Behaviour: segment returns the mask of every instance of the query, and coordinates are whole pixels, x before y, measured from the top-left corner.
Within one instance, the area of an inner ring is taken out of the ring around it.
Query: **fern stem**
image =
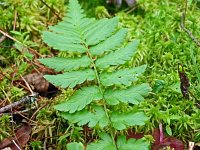
[[[100,91],[103,97],[103,100],[105,100],[104,95],[104,93],[102,89],[102,85],[101,84],[99,75],[95,64],[91,54],[90,54],[88,46],[87,47],[87,53],[89,57],[94,68],[95,73],[99,88]],[[104,110],[106,114],[107,118],[108,117],[110,124],[111,128],[113,128],[111,123],[111,119],[109,115],[108,114],[107,108],[105,103],[103,103]],[[114,146],[115,144],[115,146],[117,150],[117,146],[114,138],[114,133],[112,129],[110,134],[113,141]]]

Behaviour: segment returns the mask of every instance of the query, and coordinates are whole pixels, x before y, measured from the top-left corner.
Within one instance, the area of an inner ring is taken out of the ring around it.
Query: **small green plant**
[[[77,124],[80,126],[86,125],[91,128],[107,131],[107,133],[100,133],[99,136],[102,139],[97,142],[93,142],[88,145],[86,149],[91,150],[95,148],[102,149],[116,150],[117,149],[123,150],[136,149],[142,149],[144,150],[149,148],[149,144],[143,140],[130,139],[127,141],[124,135],[116,137],[119,135],[120,131],[136,125],[144,125],[148,119],[144,113],[135,109],[134,110],[134,105],[139,103],[144,100],[144,97],[147,96],[151,89],[147,83],[137,84],[133,84],[133,82],[137,81],[139,75],[145,71],[146,65],[133,68],[127,68],[125,64],[130,61],[136,52],[139,41],[137,40],[124,44],[126,39],[127,31],[126,29],[118,29],[118,18],[96,20],[92,18],[87,18],[84,14],[77,0],[69,0],[69,10],[63,21],[54,26],[49,27],[50,31],[44,31],[42,35],[43,41],[55,49],[69,53],[69,57],[65,58],[59,57],[40,59],[40,62],[49,67],[58,71],[64,71],[64,73],[56,75],[45,75],[46,79],[55,85],[64,88],[79,88],[74,94],[65,101],[55,106],[56,110],[60,111],[60,116],[72,123]],[[73,149],[77,147],[80,149],[84,149],[83,144],[74,142],[67,145],[68,149]]]

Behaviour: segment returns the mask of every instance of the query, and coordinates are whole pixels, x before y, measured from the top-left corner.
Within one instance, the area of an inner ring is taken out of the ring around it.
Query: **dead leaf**
[[[55,72],[50,69],[44,68],[40,68],[36,71],[37,70],[34,70],[30,73],[22,77],[25,79],[23,79],[15,80],[15,83],[19,83],[25,87],[26,87],[25,81],[26,82],[27,82],[33,91],[37,92],[42,96],[47,96],[48,93],[52,93],[57,91],[57,88],[47,81],[43,76],[46,74],[55,74]]]
[[[190,99],[189,98],[188,90],[190,86],[189,80],[184,70],[183,65],[178,64],[178,71],[180,79],[181,85],[180,83],[180,88],[183,95],[186,99]],[[183,67],[182,68],[181,70],[179,66]]]
[[[44,74],[43,73],[33,72],[35,73],[31,73],[25,76],[24,77],[24,78],[32,88],[33,91],[41,93],[44,93],[48,91],[49,83],[46,79],[43,78]]]
[[[23,125],[15,132],[15,136],[8,138],[4,139],[0,144],[0,149],[6,148],[10,147],[13,150],[19,150],[16,145],[17,144],[20,148],[21,146],[21,148],[25,146],[29,140],[31,131],[31,126],[27,123],[23,123]],[[13,143],[15,142],[16,144]]]

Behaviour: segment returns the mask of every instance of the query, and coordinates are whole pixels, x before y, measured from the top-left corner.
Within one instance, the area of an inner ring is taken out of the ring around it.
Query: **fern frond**
[[[83,30],[84,36],[86,40],[87,45],[95,45],[99,43],[99,42],[104,40],[108,37],[112,35],[114,31],[115,31],[118,24],[118,19],[116,16],[115,18],[109,19],[107,19],[105,18],[98,21],[95,22],[97,23],[90,25],[92,26],[88,26],[85,30],[84,32]]]
[[[101,74],[100,78],[102,85],[106,86],[117,85],[123,85],[130,86],[132,82],[137,80],[138,79],[137,77],[142,74],[145,70],[146,69],[146,65],[142,65],[144,66],[141,66],[129,69],[128,68],[124,69],[121,69],[115,72],[110,73],[106,73],[106,72]]]
[[[119,150],[149,150],[150,148],[150,144],[142,139],[139,139],[137,140],[133,138],[130,138],[127,142],[126,138],[127,139],[123,134],[123,136],[119,136],[117,140],[117,146]]]
[[[97,45],[90,48],[90,50],[91,54],[95,56],[96,55],[100,55],[107,51],[115,50],[116,48],[120,46],[125,39],[125,38],[127,34],[127,29],[122,29],[120,30],[110,37],[101,43],[100,43]]]
[[[56,75],[45,75],[45,78],[56,86],[64,88],[70,87],[71,88],[86,81],[95,81],[90,83],[90,87],[85,86],[89,84],[82,84],[80,89],[76,91],[70,98],[54,107],[54,108],[59,111],[62,117],[72,123],[76,123],[80,126],[88,124],[89,127],[98,127],[103,128],[105,127],[113,133],[113,127],[118,130],[122,130],[133,125],[143,125],[148,118],[141,112],[114,112],[113,107],[110,107],[106,104],[114,105],[122,103],[126,103],[137,104],[141,102],[151,89],[148,84],[144,84],[133,86],[131,86],[133,81],[137,80],[137,77],[146,70],[146,65],[134,68],[120,69],[111,73],[104,71],[111,66],[119,66],[131,60],[136,52],[137,46],[140,42],[138,40],[132,41],[122,48],[121,47],[127,34],[127,29],[117,29],[118,22],[118,18],[96,20],[94,19],[86,18],[77,0],[69,0],[69,10],[63,21],[54,26],[49,27],[49,31],[44,31],[42,37],[44,42],[56,49],[67,52],[76,57],[72,58],[53,58],[39,59],[40,62],[57,71],[65,71],[65,73]],[[90,144],[87,148],[89,150],[93,149],[102,150],[106,149],[115,150],[120,146],[119,150],[125,150],[120,145],[116,145],[115,140],[105,133],[99,142]],[[127,141],[121,140],[123,146],[128,147],[136,141]],[[114,85],[123,85],[125,89],[116,89]],[[81,146],[79,143],[73,143],[72,147]],[[91,101],[97,101],[95,104]]]
[[[136,53],[137,47],[139,43],[139,41],[138,40],[134,40],[134,41],[129,43],[126,47],[116,51],[112,52],[111,52],[107,55],[106,55],[101,58],[99,58],[96,62],[96,64],[97,68],[102,69],[108,68],[110,66],[117,66],[121,64],[123,64],[132,58],[135,53]]]
[[[71,114],[70,114],[66,112],[62,112],[61,115],[64,119],[68,120],[73,123],[77,123],[80,126],[87,124],[88,124],[89,127],[93,127],[97,125],[101,127],[102,128],[108,125],[109,121],[105,113],[105,112],[102,107],[98,106],[95,106],[93,107],[94,111],[92,112],[90,112],[86,110],[79,111],[75,113]]]
[[[62,74],[54,75],[45,75],[44,78],[48,80],[50,82],[56,86],[59,86],[63,88],[69,87],[72,88],[76,86],[78,84],[80,84],[87,80],[90,81],[95,79],[95,74],[93,70],[91,69],[87,69],[85,70],[81,70],[77,71],[67,72]]]
[[[111,90],[113,89],[106,90],[105,94],[104,95],[107,103],[111,105],[115,105],[120,103],[118,102],[130,103],[134,104],[138,104],[145,99],[143,98],[148,95],[148,94],[151,90],[150,86],[149,85],[144,83],[145,84],[136,85],[138,86],[129,87],[128,89],[120,90]]]
[[[144,122],[148,120],[148,116],[147,118],[146,116],[143,112],[139,112],[135,113],[136,112],[121,113],[117,112],[113,112],[111,115],[111,121],[114,128],[118,130],[122,130],[127,128],[128,127],[136,125],[143,125],[146,123]]]
[[[79,58],[64,58],[58,57],[48,58],[38,59],[41,63],[47,66],[52,69],[54,69],[59,72],[62,71],[66,71],[79,70],[77,69],[82,68],[89,67],[91,62],[90,63],[90,59],[86,56],[83,56]]]
[[[96,86],[89,86],[91,87],[86,87],[82,88],[79,90],[68,100],[67,101],[57,105],[56,104],[54,108],[60,111],[68,112],[69,110],[69,113],[74,113],[75,111],[79,111],[83,109],[86,105],[90,104],[93,100],[98,100],[102,99],[102,94],[100,92],[98,87]]]
[[[87,146],[87,150],[117,150],[114,144],[113,143],[112,139],[108,134],[104,133],[101,134],[101,139],[103,140],[100,140],[96,143],[91,143]]]

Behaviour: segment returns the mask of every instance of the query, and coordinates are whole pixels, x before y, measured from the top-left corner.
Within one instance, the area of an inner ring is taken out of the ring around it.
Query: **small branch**
[[[48,7],[53,14],[57,16],[56,17],[60,20],[62,20],[52,7],[51,7],[46,3],[42,0],[39,0],[47,7]]]
[[[13,108],[14,107],[15,107],[23,103],[25,103],[32,100],[31,99],[33,96],[34,98],[38,96],[38,93],[34,93],[34,94],[23,97],[22,99],[18,101],[5,106],[1,108],[0,109],[0,113],[2,113]]]
[[[25,83],[25,84],[31,93],[31,95],[34,95],[34,93],[31,88],[27,81],[25,80],[23,76],[20,75],[22,79]]]
[[[14,20],[13,27],[13,31],[15,31],[16,27],[17,15],[17,11],[15,9],[14,16]]]
[[[19,41],[11,36],[0,29],[0,33],[4,35],[6,37],[7,37],[12,40],[16,42],[18,42],[23,45],[25,45]]]
[[[2,43],[6,38],[6,36],[2,35],[4,36],[0,37],[0,43]]]
[[[163,142],[163,138],[164,138],[163,132],[162,123],[159,123],[159,127],[160,137],[159,139],[161,144]]]
[[[16,140],[12,140],[12,141],[16,147],[20,150],[22,150],[19,146],[15,141]]]
[[[2,115],[14,115],[28,112],[31,110],[38,108],[34,106],[34,107],[29,108],[31,109],[27,109],[20,111],[12,112],[8,113],[4,113],[0,114],[0,118]]]
[[[196,44],[196,45],[200,47],[200,42],[193,34],[190,30],[185,27],[185,21],[187,9],[187,0],[185,0],[185,7],[181,17],[181,25],[180,23],[182,30],[183,28],[183,32],[184,30],[189,36]]]

